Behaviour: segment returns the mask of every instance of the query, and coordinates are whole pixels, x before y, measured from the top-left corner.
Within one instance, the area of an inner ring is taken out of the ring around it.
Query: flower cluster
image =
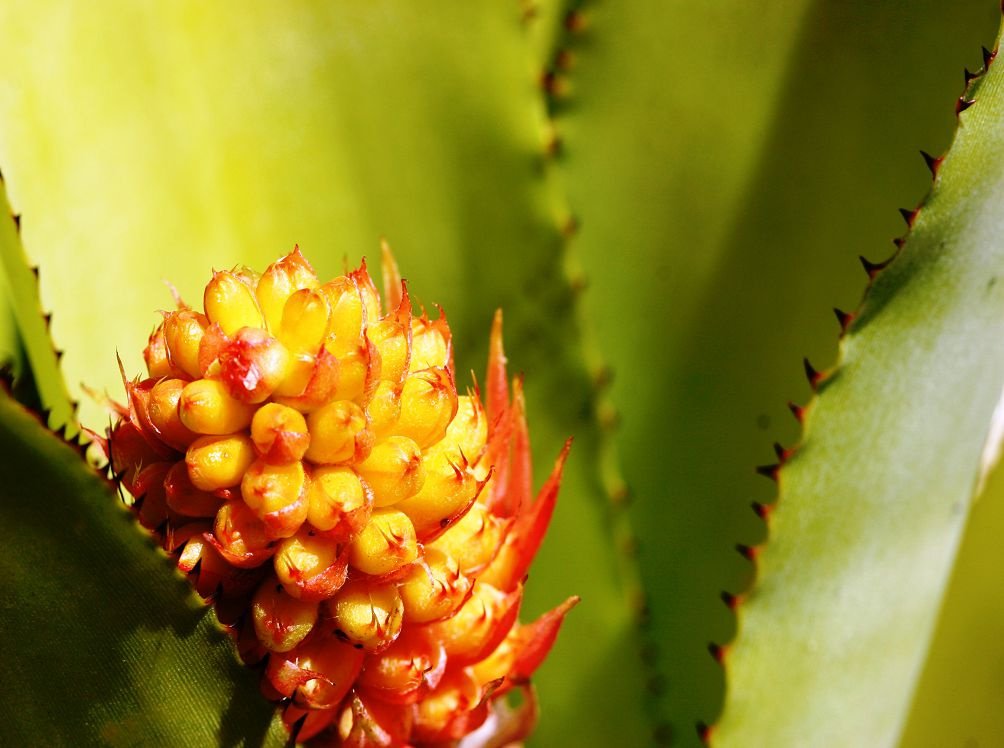
[[[263,690],[285,704],[284,718],[300,739],[345,746],[449,745],[480,728],[496,734],[495,742],[519,739],[531,729],[536,707],[527,680],[546,655],[574,598],[525,626],[517,621],[525,577],[553,511],[567,444],[539,495],[532,496],[529,444],[520,379],[508,385],[499,314],[493,327],[484,405],[476,388],[461,396],[455,387],[451,334],[445,317],[414,316],[406,287],[385,249],[385,308],[365,266],[324,284],[296,249],[258,274],[243,267],[215,273],[205,289],[202,313],[179,301],[152,334],[144,353],[149,377],[124,381],[128,397],[106,439],[111,468],[129,494],[139,519],[215,607],[248,664],[264,662]],[[526,692],[522,709],[510,711],[503,696],[517,686]]]

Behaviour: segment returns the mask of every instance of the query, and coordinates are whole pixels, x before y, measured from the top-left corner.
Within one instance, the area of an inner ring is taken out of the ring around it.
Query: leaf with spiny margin
[[[915,149],[941,152],[955,127],[952,104],[960,90],[962,65],[979,66],[979,47],[992,41],[999,17],[995,3],[984,0],[951,3],[846,1],[673,3],[656,0],[627,0],[617,3],[584,2],[585,29],[563,41],[573,55],[570,94],[554,104],[563,148],[557,162],[571,207],[582,223],[571,247],[590,284],[583,298],[602,356],[614,373],[608,395],[620,415],[615,438],[621,475],[607,465],[608,481],[626,480],[650,614],[648,655],[659,666],[657,714],[671,726],[673,746],[698,745],[695,721],[712,722],[723,700],[723,673],[705,649],[709,641],[724,643],[733,637],[734,617],[719,601],[718,590],[740,593],[749,583],[749,565],[733,551],[736,540],[752,542],[765,531],[748,506],[751,499],[769,500],[775,488],[751,468],[774,460],[770,440],[792,443],[799,433],[784,401],[804,401],[807,391],[798,356],[805,353],[820,366],[832,360],[837,339],[831,304],[851,309],[860,297],[863,279],[856,256],[864,251],[881,260],[893,249],[887,240],[903,230],[896,206],[915,202],[929,186],[929,175]]]
[[[889,745],[898,741],[932,637],[935,621],[973,496],[980,479],[992,416],[1004,389],[1004,287],[996,281],[1004,270],[1004,215],[1004,66],[994,64],[968,93],[977,103],[962,115],[955,139],[899,256],[876,277],[841,348],[840,359],[808,413],[802,445],[780,473],[778,502],[771,514],[769,539],[758,554],[759,577],[740,609],[739,634],[728,655],[729,684],[723,714],[713,733],[713,745]]]
[[[538,744],[644,744],[649,734],[641,713],[642,689],[629,615],[611,545],[605,498],[595,473],[596,437],[590,414],[590,387],[558,257],[561,240],[540,170],[543,108],[517,3],[456,3],[443,13],[405,0],[277,5],[253,1],[238,12],[196,1],[146,5],[108,0],[70,11],[60,2],[0,3],[0,66],[6,77],[0,101],[0,157],[15,206],[25,215],[25,244],[42,269],[42,299],[54,312],[54,333],[67,350],[63,362],[72,389],[80,381],[121,394],[114,354],[120,350],[129,374],[142,370],[140,351],[158,318],[153,308],[172,305],[160,279],[171,279],[190,303],[197,304],[211,268],[243,263],[260,269],[298,242],[323,277],[332,277],[365,252],[375,266],[381,235],[393,246],[414,299],[443,304],[453,327],[460,385],[470,369],[483,372],[491,316],[497,306],[505,309],[507,347],[512,369],[525,371],[538,486],[568,434],[576,436],[555,518],[527,587],[524,615],[528,620],[574,592],[584,597],[536,679],[541,705]],[[107,417],[85,399],[82,420],[102,426]]]
[[[0,177],[0,290],[5,291],[0,311],[3,319],[0,323],[0,364],[5,354],[18,356],[23,349],[25,366],[29,367],[42,407],[50,413],[49,424],[56,428],[67,424],[74,433],[77,425],[73,423],[74,410],[61,373],[59,363],[39,301],[37,276],[29,268],[21,242],[18,227],[7,200],[4,181]]]
[[[4,489],[0,508],[0,586],[0,637],[5,643],[4,667],[0,668],[0,743],[7,745],[173,745],[282,746],[286,730],[258,690],[258,674],[243,667],[209,609],[200,602],[169,561],[142,532],[106,480],[95,473],[71,446],[61,440],[0,389],[0,483]]]

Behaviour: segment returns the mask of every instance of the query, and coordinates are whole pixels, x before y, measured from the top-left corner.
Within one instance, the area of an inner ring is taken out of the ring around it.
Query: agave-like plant
[[[16,372],[13,395],[0,398],[4,668],[0,742],[15,744],[283,744],[289,733],[209,610],[139,527],[91,463],[101,458],[79,445],[77,422],[100,434],[109,418],[81,387],[118,396],[117,350],[128,373],[140,373],[154,309],[174,306],[162,278],[196,299],[209,268],[264,267],[298,243],[329,279],[388,237],[419,303],[449,311],[459,380],[484,365],[493,310],[505,308],[509,358],[525,379],[538,472],[570,433],[576,436],[551,529],[525,588],[523,620],[533,620],[571,593],[583,596],[535,681],[541,704],[536,744],[889,745],[996,744],[1004,735],[999,676],[1004,605],[995,590],[1004,507],[995,462],[1004,363],[1000,236],[1004,73],[995,58],[996,1],[714,3],[559,1],[457,4],[447,10],[400,2],[244,6],[239,12],[192,2],[157,7],[109,0],[84,6],[15,1],[0,8],[0,164],[15,221],[0,221],[5,306],[0,309],[0,351]],[[886,253],[903,202],[909,229]],[[915,150],[930,151],[931,183]]]

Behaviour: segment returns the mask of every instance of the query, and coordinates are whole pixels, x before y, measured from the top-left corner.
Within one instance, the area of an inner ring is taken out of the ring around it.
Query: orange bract
[[[249,665],[268,657],[262,689],[285,704],[284,718],[300,740],[351,746],[448,745],[481,726],[493,711],[509,713],[499,700],[516,685],[525,691],[520,733],[530,732],[536,707],[527,681],[549,650],[574,597],[527,626],[518,622],[523,582],[551,517],[568,443],[539,496],[532,497],[529,442],[520,381],[510,391],[498,313],[492,331],[485,406],[476,390],[460,397],[455,386],[451,332],[445,318],[414,317],[406,286],[385,246],[386,310],[365,267],[323,284],[297,248],[259,276],[246,268],[214,273],[204,292],[204,315],[185,306],[166,314],[144,350],[149,378],[125,382],[128,401],[106,441],[112,469],[135,499],[132,507],[204,597],[211,597]]]

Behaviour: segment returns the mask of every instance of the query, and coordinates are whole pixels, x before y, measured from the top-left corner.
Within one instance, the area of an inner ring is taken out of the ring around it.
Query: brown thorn
[[[912,227],[913,224],[918,211],[917,209],[909,210],[911,209],[900,208],[899,211],[901,215],[906,223],[907,227]]]
[[[992,51],[988,50],[984,45],[981,50],[984,67],[984,72],[988,69],[990,64],[992,63],[995,58],[996,54],[996,50]]]
[[[920,153],[924,160],[933,177],[936,177],[939,169],[943,160],[943,157],[934,157],[925,151],[921,150]]]
[[[803,357],[803,367],[810,386],[814,391],[818,389],[819,382],[823,379],[823,375],[812,366],[807,357]]]
[[[19,234],[21,230],[21,214],[13,214],[13,220],[15,224],[16,230]]]
[[[955,112],[957,116],[959,115],[970,107],[975,103],[975,99],[968,100],[963,97],[959,97],[956,103],[955,108]]]
[[[755,514],[766,522],[769,518],[770,514],[773,509],[773,505],[763,503],[756,501],[752,501],[751,506]]]
[[[581,31],[585,28],[585,19],[581,13],[575,10],[571,10],[565,15],[564,22],[565,29],[573,33],[577,33]]]
[[[833,310],[841,329],[841,334],[845,334],[848,330],[854,318],[854,315],[843,311],[838,308],[834,307]]]
[[[722,646],[712,642],[707,645],[707,648],[712,657],[720,664],[724,664],[724,660],[726,649]]]
[[[755,562],[759,553],[759,548],[756,546],[750,546],[743,544],[736,544],[735,549],[736,547],[737,552],[749,561]]]
[[[974,73],[969,71],[968,68],[964,68],[964,85],[968,86],[971,81],[978,77],[979,77],[979,73]]]
[[[547,95],[552,97],[555,96],[558,91],[558,77],[553,69],[547,69],[542,72],[540,76],[540,85]]]
[[[696,722],[696,728],[699,739],[704,743],[708,744],[713,731],[713,726],[710,726],[702,721]]]
[[[574,215],[569,215],[561,227],[562,234],[567,238],[569,238],[579,231],[580,225],[578,220]]]
[[[791,401],[788,401],[787,405],[789,409],[799,423],[804,423],[805,408],[802,406],[800,406]]]
[[[722,590],[720,597],[727,607],[731,610],[736,610],[741,600],[740,596]]]
[[[767,465],[757,466],[755,469],[756,473],[772,480],[777,481],[780,464],[771,464]]]

